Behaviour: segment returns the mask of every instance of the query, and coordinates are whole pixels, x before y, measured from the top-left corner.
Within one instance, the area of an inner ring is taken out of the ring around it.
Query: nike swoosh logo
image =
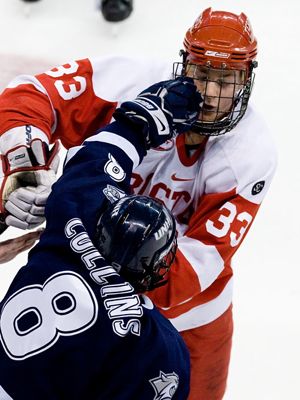
[[[157,121],[159,122],[161,127],[158,133],[160,134],[158,135],[163,134],[164,131],[166,131],[166,127],[160,119],[161,118],[159,118],[156,116],[154,116]],[[165,133],[168,134],[168,133],[169,132]]]
[[[139,96],[133,101],[138,104],[146,110],[150,115],[153,119],[158,129],[158,135],[169,135],[170,132],[167,119],[164,114],[162,109],[153,101],[147,98],[142,96]],[[163,120],[165,120],[165,123],[163,123]]]
[[[171,177],[172,180],[177,181],[191,181],[195,179],[193,178],[182,178],[176,177],[176,173],[174,173]]]

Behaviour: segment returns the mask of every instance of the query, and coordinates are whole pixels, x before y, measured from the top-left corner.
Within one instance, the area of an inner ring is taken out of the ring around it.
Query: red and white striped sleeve
[[[157,81],[170,79],[171,71],[168,64],[148,60],[114,56],[108,56],[100,58],[77,60],[55,67],[44,73],[34,76],[22,75],[14,79],[7,87],[0,96],[0,109],[1,117],[0,136],[9,133],[9,142],[14,136],[23,135],[25,131],[16,128],[30,125],[47,136],[50,143],[60,138],[66,149],[81,144],[84,139],[92,135],[99,129],[110,122],[114,111],[118,103],[136,97],[138,93]],[[11,148],[24,142],[24,137],[15,138],[16,143],[11,142]]]
[[[59,138],[66,148],[80,144],[85,138],[110,121],[117,102],[104,100],[95,94],[93,86],[93,68],[91,63],[88,59],[84,59],[59,66],[39,75],[33,76],[22,75],[13,80],[4,91],[0,97],[0,111],[2,118],[0,134],[4,134],[20,126],[30,125],[40,130],[46,134],[50,143]]]
[[[179,311],[200,303],[197,297],[201,293],[201,303],[205,303],[219,294],[224,289],[224,285],[232,277],[230,266],[232,257],[239,247],[246,235],[252,223],[259,208],[260,204],[250,202],[241,196],[234,189],[228,192],[215,194],[206,194],[201,198],[197,209],[190,220],[188,228],[184,235],[178,238],[178,249],[175,260],[168,277],[168,285],[162,287],[149,295],[157,306],[163,308],[174,308],[170,318],[176,316]],[[204,292],[210,287],[209,293]]]

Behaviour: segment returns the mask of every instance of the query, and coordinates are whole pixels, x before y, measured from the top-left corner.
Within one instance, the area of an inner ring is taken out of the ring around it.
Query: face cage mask
[[[165,255],[163,255],[158,261],[155,255],[152,260],[150,265],[145,265],[145,271],[150,271],[146,275],[142,274],[134,273],[129,272],[128,270],[124,273],[122,273],[122,276],[129,281],[138,293],[142,293],[148,291],[150,291],[167,283],[166,275],[170,269],[173,262],[174,261],[177,248],[177,241],[176,236],[171,245]]]
[[[192,131],[205,136],[217,136],[225,134],[234,128],[242,118],[246,111],[253,86],[255,75],[253,72],[253,68],[257,66],[257,62],[253,62],[251,67],[249,76],[244,84],[238,83],[234,79],[231,83],[234,87],[238,86],[242,86],[242,88],[238,90],[233,89],[233,95],[229,97],[221,96],[222,90],[222,83],[220,86],[219,95],[213,97],[218,98],[218,103],[217,108],[212,112],[216,115],[213,121],[198,120],[194,123],[191,129]],[[186,75],[186,62],[177,62],[173,64],[173,74],[174,78],[181,77]],[[220,108],[221,99],[230,99],[232,104],[231,110],[227,111],[222,111]],[[208,82],[215,82],[215,80],[206,79],[204,92],[201,94],[203,98],[203,105],[206,105],[207,94],[206,96]],[[209,66],[200,66],[206,67],[209,73],[209,69],[216,70],[216,69]],[[218,69],[218,71],[224,72],[229,70],[224,68],[224,69]],[[189,76],[195,80],[200,79],[195,76]],[[190,66],[199,66],[196,64],[192,64],[191,62]],[[210,111],[205,110],[206,114]]]

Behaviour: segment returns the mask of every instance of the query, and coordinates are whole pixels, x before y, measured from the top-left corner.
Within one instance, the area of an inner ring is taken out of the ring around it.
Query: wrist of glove
[[[135,100],[122,103],[116,110],[113,116],[117,120],[129,123],[136,129],[140,131],[143,136],[146,148],[157,147],[169,139],[178,134],[189,130],[198,117],[203,100],[201,94],[199,93],[191,78],[181,77],[174,80],[160,82],[141,92]]]
[[[59,162],[58,152],[59,148],[58,142],[54,144],[51,151],[47,144],[40,139],[34,139],[27,145],[21,145],[8,151],[6,154],[1,156],[2,161],[3,175],[0,190],[2,202],[1,203],[1,211],[5,216],[5,224],[13,226],[23,229],[30,229],[39,225],[44,222],[44,210],[46,201],[51,191],[51,187],[56,179],[56,173]]]

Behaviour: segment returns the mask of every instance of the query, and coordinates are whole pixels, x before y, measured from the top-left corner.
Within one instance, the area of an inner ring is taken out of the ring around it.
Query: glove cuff
[[[10,150],[17,147],[22,146],[29,146],[33,139],[39,139],[43,142],[49,145],[49,140],[46,134],[41,130],[35,127],[30,125],[25,125],[27,126],[22,126],[13,128],[7,131],[0,136],[0,154],[6,154]]]
[[[148,136],[149,128],[149,124],[147,120],[133,113],[133,114],[126,112],[126,110],[120,107],[115,110],[113,115],[114,119],[122,124],[137,134],[139,141],[143,144],[144,148],[148,150],[150,148],[149,141],[149,134]]]

